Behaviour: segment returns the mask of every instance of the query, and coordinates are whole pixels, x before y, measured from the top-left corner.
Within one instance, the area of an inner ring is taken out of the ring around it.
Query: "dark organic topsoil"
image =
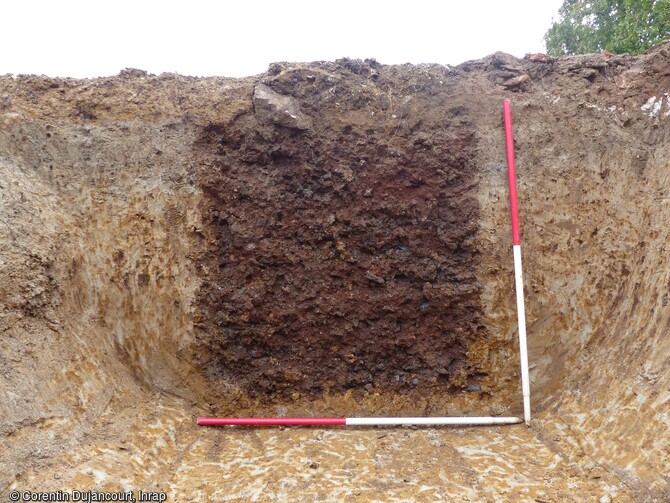
[[[387,86],[376,75],[374,61],[352,67],[348,60],[325,64],[324,71],[272,68],[264,82],[278,93],[291,96],[313,123],[308,130],[273,123],[256,108],[226,124],[209,124],[200,138],[209,156],[202,160],[201,181],[215,238],[209,255],[202,260],[207,282],[200,295],[203,324],[199,339],[208,356],[209,373],[258,396],[289,396],[296,392],[311,395],[357,388],[381,387],[399,391],[434,386],[452,387],[478,371],[468,367],[466,355],[471,338],[485,335],[476,266],[479,259],[474,239],[478,226],[477,184],[473,162],[476,137],[461,107],[450,105],[448,76],[442,66],[405,83],[407,87]],[[332,100],[332,86],[347,100]]]

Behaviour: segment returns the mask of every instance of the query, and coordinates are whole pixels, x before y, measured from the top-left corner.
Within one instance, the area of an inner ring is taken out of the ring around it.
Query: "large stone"
[[[503,69],[516,72],[522,71],[522,67],[519,64],[519,59],[510,54],[499,51],[491,55],[491,62],[494,67],[499,69]]]
[[[520,86],[530,79],[529,75],[527,74],[522,74],[522,75],[506,80],[503,84],[506,88],[510,89],[511,88],[515,88]]]
[[[256,114],[264,116],[268,121],[278,125],[290,128],[304,130],[310,129],[312,126],[311,118],[302,113],[296,101],[291,97],[277,93],[268,86],[264,84],[259,84],[255,87],[254,94],[254,105]]]

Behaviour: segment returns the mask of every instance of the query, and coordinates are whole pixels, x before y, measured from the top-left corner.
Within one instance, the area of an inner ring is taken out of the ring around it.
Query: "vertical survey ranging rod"
[[[531,418],[530,405],[530,392],[527,345],[524,297],[524,288],[522,272],[521,246],[518,212],[518,204],[516,188],[516,176],[514,152],[514,142],[512,125],[511,104],[509,100],[504,100],[503,105],[508,169],[509,189],[512,229],[514,265],[519,338],[521,375],[524,415],[524,423],[529,424]]]

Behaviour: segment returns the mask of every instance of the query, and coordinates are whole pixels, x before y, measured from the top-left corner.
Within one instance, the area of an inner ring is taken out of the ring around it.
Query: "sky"
[[[183,1],[119,0],[6,0],[0,10],[0,74],[43,74],[54,77],[91,77],[115,75],[125,67],[139,68],[152,73],[174,72],[186,75],[239,77],[262,73],[274,61],[308,62],[343,58],[374,58],[383,64],[424,63],[457,64],[502,50],[521,58],[526,52],[544,52],[543,36],[557,15],[563,0],[414,0],[410,1],[344,0],[275,0],[228,1],[196,0]]]

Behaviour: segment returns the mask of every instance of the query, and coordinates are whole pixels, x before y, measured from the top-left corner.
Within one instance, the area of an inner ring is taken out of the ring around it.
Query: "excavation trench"
[[[638,58],[587,56],[548,61],[518,60],[499,53],[455,68],[436,65],[383,66],[372,60],[272,65],[266,74],[246,79],[202,79],[129,71],[117,77],[83,81],[28,76],[0,77],[0,305],[1,413],[0,489],[161,489],[174,498],[284,500],[296,491],[315,499],[365,501],[380,497],[433,501],[463,495],[478,499],[563,501],[609,494],[622,501],[662,501],[668,497],[668,401],[670,397],[667,245],[670,99],[669,49],[666,45]],[[343,430],[214,430],[195,427],[197,415],[519,415],[521,411],[512,260],[501,108],[503,98],[512,99],[515,117],[534,419],[531,428]],[[529,75],[520,86],[510,88],[510,77]]]

